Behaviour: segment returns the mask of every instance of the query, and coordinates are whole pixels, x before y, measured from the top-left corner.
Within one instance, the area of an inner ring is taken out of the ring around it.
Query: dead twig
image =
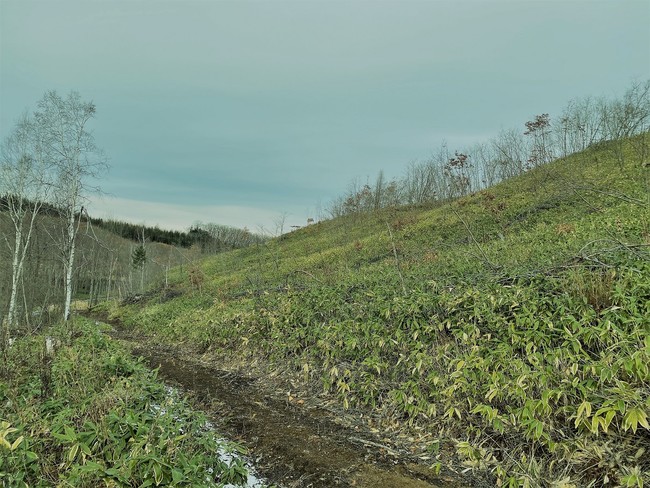
[[[322,283],[322,281],[316,277],[311,273],[305,270],[294,270],[293,273],[302,273],[308,276],[314,280],[319,283]]]
[[[394,457],[399,457],[399,455],[396,451],[385,445],[375,442],[355,437],[347,437],[350,441],[363,444],[367,446],[370,446],[378,448],[383,449],[390,455]]]
[[[646,207],[649,205],[641,200],[631,197],[628,195],[611,190],[607,191],[597,189],[592,187],[581,186],[571,186],[572,190],[577,193],[578,190],[593,192],[599,194],[608,196],[622,200],[627,202],[632,203]]]

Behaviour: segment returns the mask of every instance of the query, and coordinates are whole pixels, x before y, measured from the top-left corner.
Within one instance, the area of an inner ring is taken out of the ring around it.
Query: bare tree
[[[37,216],[47,196],[49,188],[46,179],[48,172],[39,133],[32,119],[26,113],[19,121],[13,131],[3,143],[0,164],[0,210],[5,209],[13,228],[13,238],[10,242],[7,235],[3,238],[10,250],[12,259],[11,268],[11,287],[6,324],[5,337],[16,321],[17,302],[19,286],[22,281],[25,262],[35,226]]]
[[[497,157],[493,147],[487,143],[475,143],[466,153],[472,155],[476,165],[474,177],[472,184],[472,189],[485,188],[491,186],[498,182],[497,163],[496,165]]]
[[[595,99],[590,96],[570,101],[562,114],[559,127],[556,126],[556,132],[560,133],[555,135],[558,140],[562,155],[566,156],[575,152],[581,151],[593,144],[604,139],[604,119],[603,115],[607,104],[604,99]]]
[[[83,205],[88,192],[98,189],[89,185],[89,180],[96,178],[107,169],[106,159],[95,143],[94,138],[88,127],[89,121],[95,117],[96,107],[92,102],[83,101],[77,92],[71,92],[66,98],[62,98],[54,90],[46,93],[39,103],[35,118],[39,131],[43,134],[44,146],[47,158],[55,168],[55,204],[60,211],[65,224],[62,234],[61,250],[64,264],[65,278],[64,321],[69,319],[72,294],[72,282],[75,260],[75,242],[83,212]]]
[[[275,235],[278,236],[284,234],[284,229],[288,215],[289,214],[285,211],[284,211],[278,215],[273,221],[275,225]]]
[[[383,207],[383,202],[385,199],[385,179],[383,170],[380,170],[377,176],[374,189],[373,200],[373,210],[377,210]]]
[[[624,139],[639,133],[645,129],[650,118],[650,79],[644,83],[633,83],[631,87],[626,91],[622,99],[618,99],[609,103],[603,113],[605,132],[605,138],[615,142],[612,146],[613,154],[621,165],[625,159],[624,146]]]
[[[496,154],[496,159],[495,163],[498,167],[497,171],[499,180],[504,180],[508,178],[522,174],[526,169],[526,155],[528,151],[528,146],[522,134],[518,130],[511,129],[501,131],[498,136],[490,141]]]
[[[642,83],[638,82],[634,83],[625,93],[622,99],[615,100],[608,104],[605,114],[605,131],[607,139],[621,139],[625,137],[629,137],[642,131],[650,119],[650,80]]]
[[[550,142],[551,124],[549,114],[536,115],[534,120],[525,122],[526,130],[523,134],[532,137],[532,145],[530,154],[528,161],[531,167],[536,167],[548,163],[553,159],[552,146]]]
[[[455,156],[449,159],[445,167],[445,175],[448,180],[449,197],[456,197],[468,194],[471,190],[471,180],[469,175],[469,171],[471,166],[468,155],[463,153],[455,152]]]
[[[448,197],[448,192],[447,177],[445,174],[444,168],[450,158],[450,154],[447,145],[444,141],[440,147],[437,153],[432,154],[430,158],[422,162],[412,162],[407,169],[405,177],[401,180],[399,192],[402,196],[403,203],[410,204],[419,204],[431,202],[444,199]]]

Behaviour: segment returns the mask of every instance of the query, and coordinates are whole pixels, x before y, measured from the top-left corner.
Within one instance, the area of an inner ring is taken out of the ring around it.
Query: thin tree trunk
[[[68,220],[67,250],[65,266],[66,275],[65,280],[65,291],[64,314],[63,320],[68,322],[70,315],[72,292],[72,278],[75,254],[75,225],[74,218],[75,220],[74,210],[71,210]]]
[[[15,242],[12,265],[12,288],[7,319],[7,326],[8,330],[14,325],[16,313],[16,305],[18,290],[18,285],[22,277],[24,268],[24,264],[28,248],[30,244],[35,222],[36,216],[40,208],[41,203],[36,203],[33,208],[30,216],[27,234],[23,243],[23,220],[24,215],[13,215],[11,220],[14,220],[15,232]],[[23,202],[20,202],[21,207]]]
[[[20,249],[22,242],[22,226],[16,227],[15,243],[12,264],[12,286],[10,298],[9,309],[7,319],[7,329],[9,330],[14,326],[16,307],[17,291],[20,275],[22,272],[22,263],[20,259]]]
[[[113,271],[114,267],[117,262],[117,256],[115,259],[111,261],[111,266],[109,271],[109,275],[108,279],[107,288],[106,301],[110,300],[110,295],[113,277]]]

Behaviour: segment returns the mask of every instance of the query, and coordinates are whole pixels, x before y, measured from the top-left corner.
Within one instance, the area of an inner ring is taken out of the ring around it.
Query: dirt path
[[[171,349],[130,337],[121,332],[117,332],[112,336],[130,346],[135,355],[143,357],[152,368],[159,368],[159,378],[192,394],[224,436],[241,443],[249,449],[256,470],[269,481],[284,487],[317,488],[335,487],[384,488],[448,488],[475,485],[470,482],[459,481],[460,476],[434,476],[432,471],[408,456],[380,443],[369,433],[359,432],[339,424],[331,412],[298,404],[263,391],[257,380],[226,372]]]

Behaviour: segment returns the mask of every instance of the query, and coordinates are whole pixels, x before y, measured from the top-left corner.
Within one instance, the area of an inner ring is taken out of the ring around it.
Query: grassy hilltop
[[[433,469],[445,464],[483,470],[495,483],[513,486],[639,486],[650,477],[650,173],[646,154],[637,150],[650,142],[648,133],[630,140],[603,143],[490,188],[456,200],[427,207],[403,207],[347,216],[315,224],[260,245],[209,257],[193,270],[177,270],[169,288],[153,292],[136,304],[105,304],[109,312],[128,326],[172,344],[182,342],[227,361],[256,364],[300,378],[304,386],[328,393],[346,408],[372,408],[372,423],[387,432],[412,431],[414,450],[430,452]]]

